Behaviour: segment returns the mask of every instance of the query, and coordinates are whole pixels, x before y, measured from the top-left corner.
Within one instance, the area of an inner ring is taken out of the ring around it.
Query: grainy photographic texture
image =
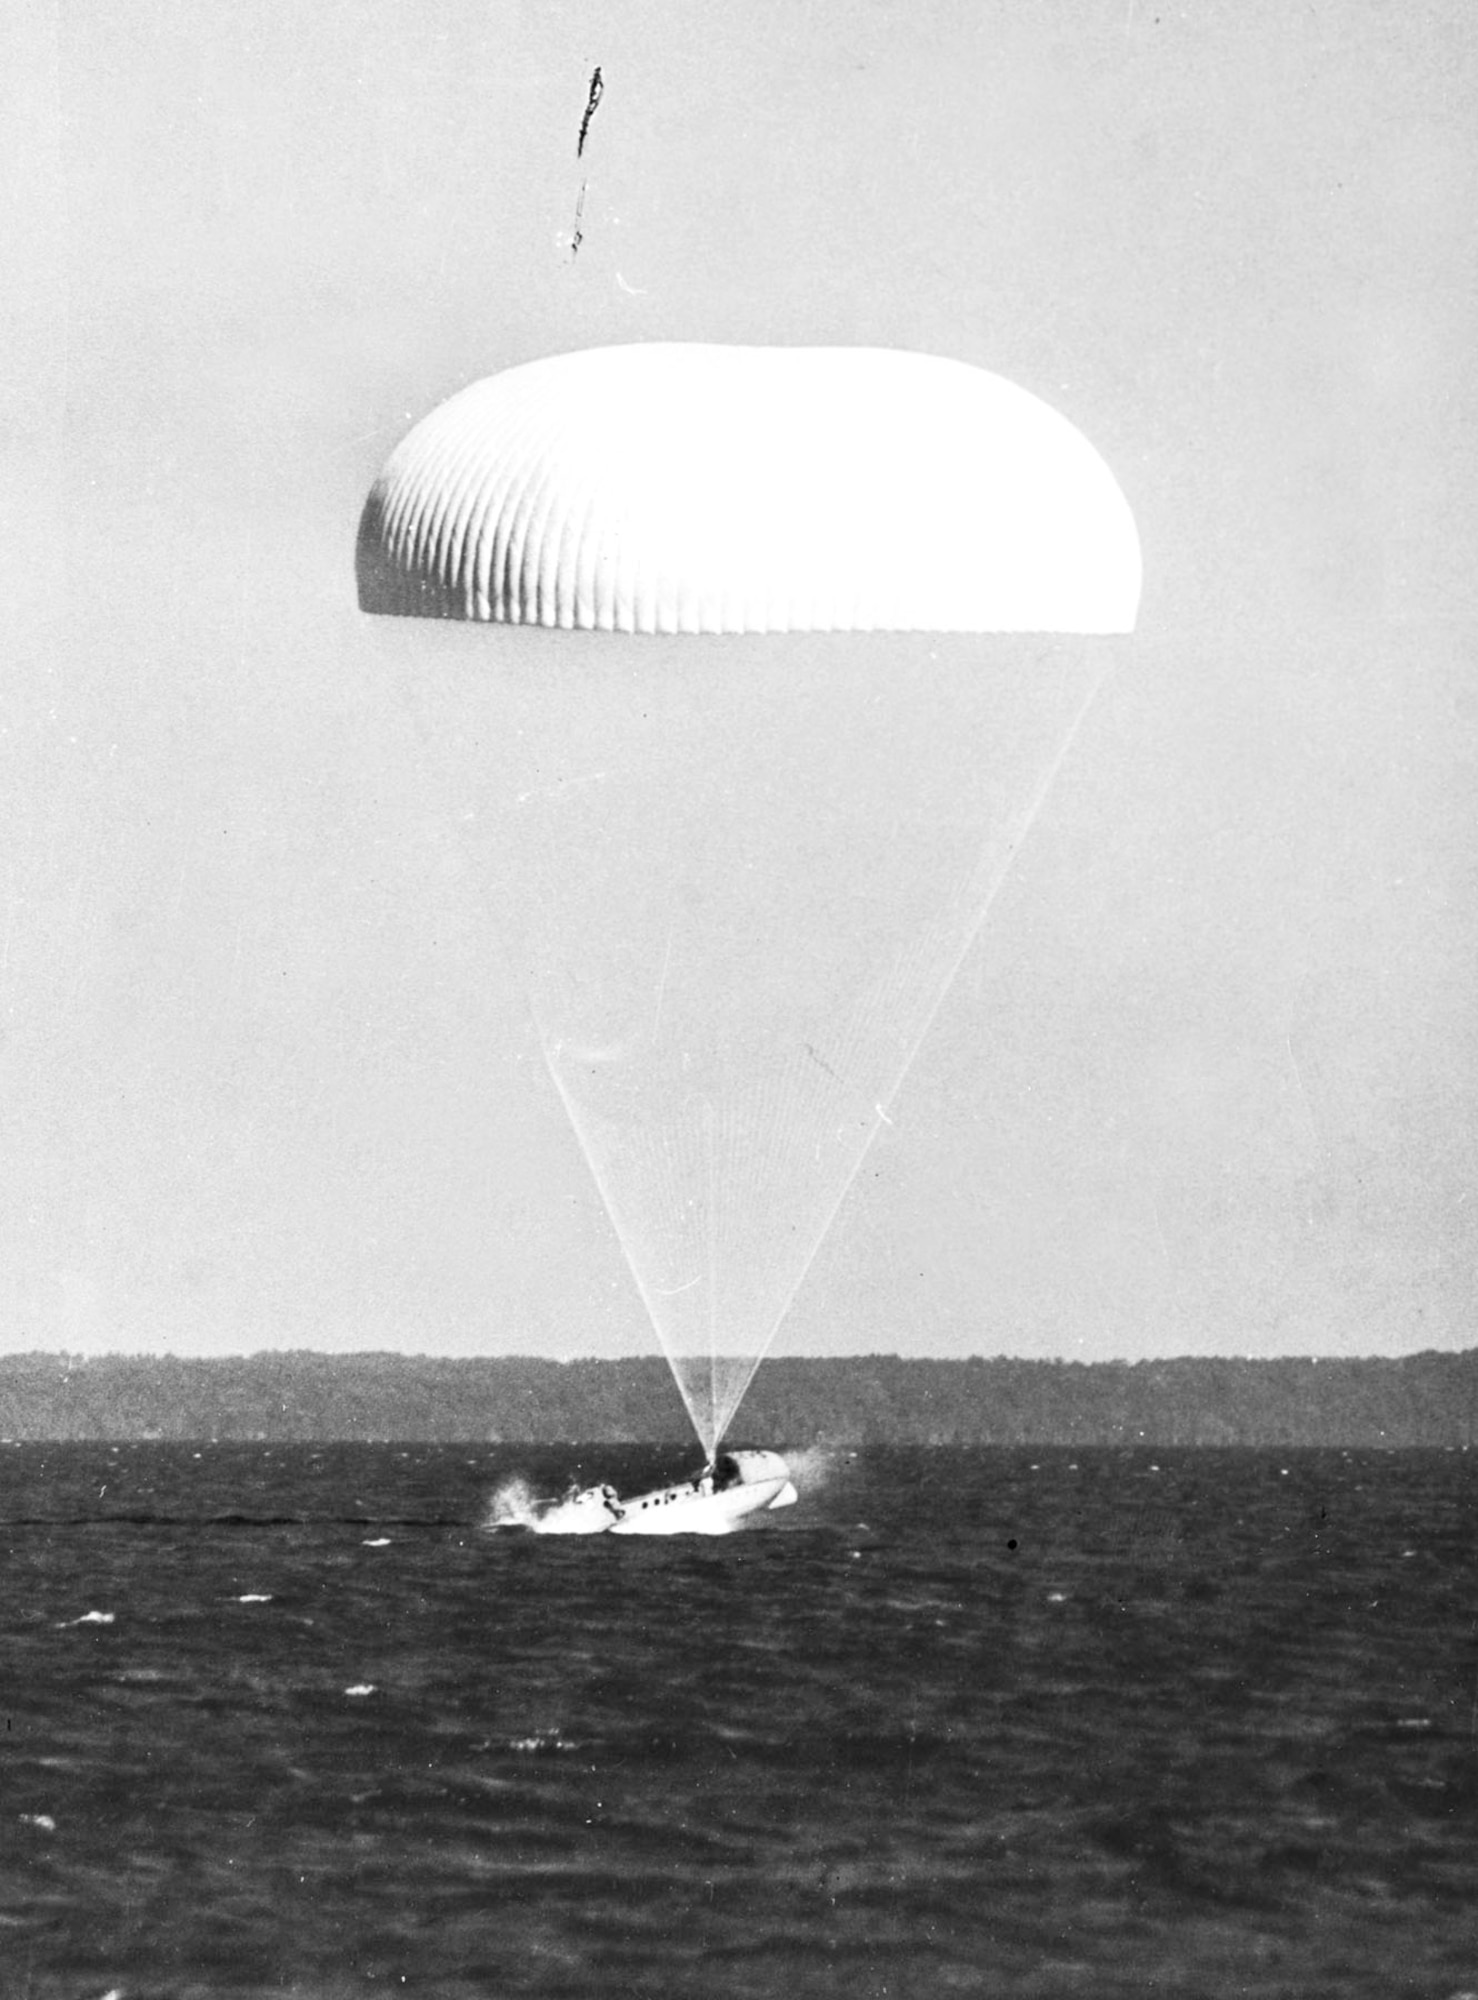
[[[378,1446],[15,1447],[0,1457],[13,1593],[0,1644],[8,1697],[4,1902],[8,1980],[36,1995],[535,1994],[930,1996],[957,1992],[1339,1999],[1467,1991],[1477,1949],[1471,1568],[1477,1509],[1470,1453],[869,1450],[807,1460],[804,1500],[764,1530],[721,1541],[554,1540],[480,1529],[519,1480],[557,1486],[575,1454]],[[671,1454],[603,1447],[582,1464],[635,1489],[670,1470]]]
[[[1434,1382],[1467,1385],[1474,1293],[1474,337],[1478,32],[1465,5],[833,4],[179,6],[32,0],[0,22],[0,546],[6,608],[0,754],[0,1478],[8,1582],[0,1615],[0,1990],[29,1996],[936,1993],[1454,1996],[1478,1991],[1471,1408],[1426,1420]],[[785,1451],[799,1499],[727,1540],[564,1539],[519,1529],[570,1483],[658,1494],[724,1440]],[[389,1421],[355,1400],[370,1355],[404,1360],[604,1365],[605,1440],[478,1408],[460,1432],[409,1388]],[[457,443],[442,497],[395,516],[394,456],[472,385],[611,349],[502,436],[485,489]],[[890,1370],[971,1361],[1123,1364],[1123,1376],[992,1377],[1012,1410],[889,1414]],[[171,1365],[283,1367],[251,1428]],[[771,1369],[868,1358],[807,1429]],[[1296,1424],[1259,1376],[1177,1375],[1231,1360],[1300,1364]],[[1401,1452],[1369,1450],[1380,1381]],[[714,373],[721,354],[768,354],[764,376]]]

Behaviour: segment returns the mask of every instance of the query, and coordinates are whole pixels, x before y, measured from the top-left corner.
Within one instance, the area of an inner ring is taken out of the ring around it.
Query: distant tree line
[[[761,1367],[743,1407],[734,1437],[775,1444],[1219,1445],[1440,1446],[1478,1443],[1478,1349],[1386,1359],[1179,1360],[1091,1364],[1003,1359],[937,1360],[776,1358]],[[689,1440],[690,1429],[668,1369],[660,1357],[570,1361],[509,1357],[468,1360],[396,1355],[271,1351],[240,1358],[76,1357],[29,1353],[0,1359],[0,1439],[347,1440],[665,1443]]]

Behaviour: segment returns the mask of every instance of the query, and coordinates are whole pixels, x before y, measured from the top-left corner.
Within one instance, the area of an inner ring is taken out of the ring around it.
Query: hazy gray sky
[[[267,1346],[613,1353],[654,1344],[594,1188],[446,831],[446,808],[352,588],[354,526],[368,484],[407,425],[468,380],[545,352],[641,338],[918,347],[993,368],[1060,407],[1113,465],[1138,515],[1147,569],[1142,617],[782,1334],[783,1350],[1040,1354],[1391,1352],[1470,1343],[1475,1292],[1473,352],[1478,224],[1477,30],[1470,7],[1064,0],[1057,4],[480,5],[80,4],[21,7],[0,27],[3,533],[7,623],[0,889],[0,1338],[8,1349],[227,1351]],[[607,84],[581,163],[573,148],[594,64]],[[567,246],[582,175],[588,178],[579,258]]]

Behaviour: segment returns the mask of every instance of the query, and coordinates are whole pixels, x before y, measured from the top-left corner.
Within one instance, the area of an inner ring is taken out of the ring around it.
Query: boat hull
[[[546,1512],[535,1525],[539,1533],[665,1536],[684,1534],[715,1536],[732,1533],[754,1515],[795,1503],[798,1495],[783,1457],[769,1451],[739,1450],[720,1455],[717,1476],[711,1467],[696,1477],[623,1500],[608,1486],[587,1489]]]

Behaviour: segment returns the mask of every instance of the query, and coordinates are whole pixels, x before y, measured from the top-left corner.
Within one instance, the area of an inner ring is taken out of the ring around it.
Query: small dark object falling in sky
[[[604,84],[600,67],[596,66],[591,77],[587,100],[577,140],[577,159],[581,158],[592,119],[603,94]],[[576,207],[571,243],[571,260],[577,256],[583,237],[583,213],[587,184],[582,180]]]
[[[577,255],[583,238],[583,212],[586,193],[586,183],[582,182],[576,206],[574,226],[571,238],[571,255],[572,259]]]
[[[598,65],[594,70],[590,82],[587,102],[581,123],[577,143],[577,159],[583,157],[583,150],[593,116],[601,99],[604,87],[601,69]]]

